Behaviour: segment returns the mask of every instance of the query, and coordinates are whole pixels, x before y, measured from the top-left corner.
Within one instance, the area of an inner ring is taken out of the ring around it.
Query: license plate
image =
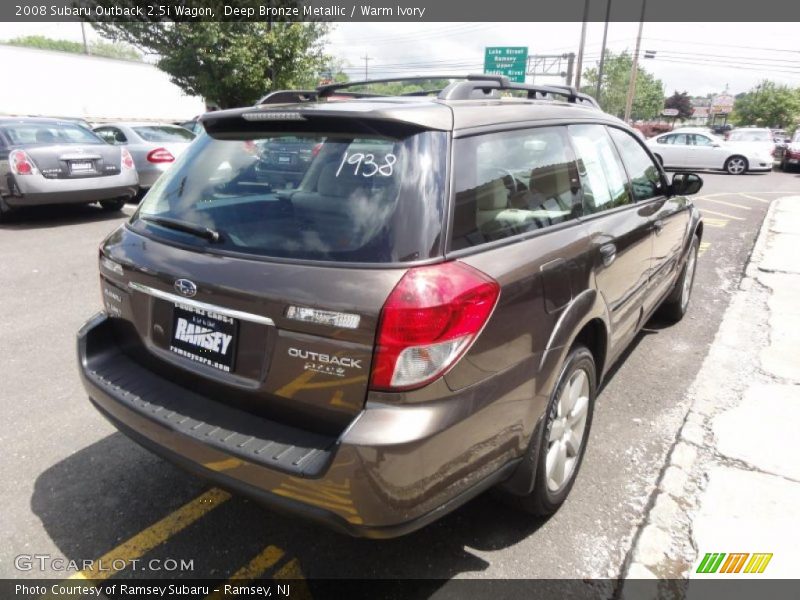
[[[799,159],[792,158],[788,159],[788,162],[792,164],[798,164],[799,161],[800,163],[800,159]]]
[[[183,357],[225,372],[230,372],[234,369],[235,353],[237,343],[238,321],[228,316],[176,303],[174,307],[172,334],[170,350]]]
[[[93,170],[93,163],[90,161],[82,161],[78,162],[70,162],[70,168],[72,172],[76,172],[89,171]]]
[[[291,164],[292,160],[292,159],[291,155],[279,155],[278,158],[278,163],[281,164]]]

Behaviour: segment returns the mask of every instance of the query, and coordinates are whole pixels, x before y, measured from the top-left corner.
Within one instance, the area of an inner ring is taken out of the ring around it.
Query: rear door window
[[[541,229],[575,219],[579,216],[578,179],[577,168],[563,127],[544,127],[540,128],[494,133],[454,140],[455,184],[454,209],[450,249],[457,250]]]
[[[182,243],[203,245],[207,251],[232,251],[277,258],[342,262],[387,263],[416,261],[440,255],[448,140],[446,132],[423,132],[400,139],[341,134],[304,134],[276,134],[238,140],[221,140],[203,135],[151,189],[140,208],[135,226]],[[214,242],[159,226],[152,217],[184,222],[219,232],[219,240]]]
[[[590,214],[630,204],[632,200],[628,187],[626,175],[615,148],[604,125],[573,125],[568,128],[577,155],[583,190],[583,209],[585,213]]]

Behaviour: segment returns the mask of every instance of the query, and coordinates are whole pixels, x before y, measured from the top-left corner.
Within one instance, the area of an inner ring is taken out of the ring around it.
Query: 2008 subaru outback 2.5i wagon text
[[[355,535],[390,538],[419,528],[492,486],[523,509],[542,516],[556,511],[573,485],[587,442],[597,389],[605,373],[657,308],[673,321],[682,318],[689,302],[702,226],[698,212],[686,197],[703,184],[696,175],[680,173],[669,183],[652,155],[624,123],[600,111],[592,99],[569,88],[514,85],[500,76],[459,79],[432,96],[364,97],[349,84],[296,95],[299,101],[210,113],[202,118],[208,135],[197,140],[152,188],[133,217],[105,240],[99,253],[104,310],[80,329],[78,342],[81,372],[91,402],[122,432],[170,461],[274,508],[306,516]]]

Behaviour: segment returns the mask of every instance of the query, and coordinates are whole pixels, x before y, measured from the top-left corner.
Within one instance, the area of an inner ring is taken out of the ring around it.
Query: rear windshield
[[[141,126],[132,128],[144,141],[162,143],[172,142],[188,142],[193,140],[195,136],[193,133],[181,127],[155,126]]]
[[[359,135],[276,134],[248,140],[220,140],[203,135],[150,190],[132,221],[133,227],[186,244],[202,245],[206,251],[234,251],[275,258],[370,263],[390,263],[422,260],[440,255],[447,155],[447,134],[440,132],[422,132],[400,139]],[[216,241],[165,226],[163,219],[203,227],[220,234]]]
[[[773,142],[773,137],[771,133],[767,131],[748,131],[745,130],[741,131],[732,131],[729,135],[729,141],[754,142]]]
[[[41,123],[28,122],[24,123],[0,123],[0,129],[9,139],[11,145],[78,144],[104,144],[102,140],[92,132],[78,125],[70,123]]]

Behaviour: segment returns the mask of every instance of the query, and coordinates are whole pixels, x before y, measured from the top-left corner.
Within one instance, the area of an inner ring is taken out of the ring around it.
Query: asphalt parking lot
[[[5,456],[0,467],[3,518],[0,524],[0,578],[69,576],[65,572],[16,569],[14,558],[21,554],[44,554],[78,560],[101,558],[193,560],[193,571],[122,571],[119,575],[134,577],[208,577],[222,580],[237,574],[252,578],[608,578],[620,574],[644,509],[689,405],[686,394],[711,343],[731,293],[738,282],[770,202],[779,196],[800,195],[800,174],[775,173],[739,176],[704,174],[705,186],[695,200],[705,216],[705,231],[691,309],[684,322],[669,328],[655,319],[641,333],[600,394],[586,460],[569,500],[553,518],[543,522],[512,512],[486,494],[425,529],[402,538],[385,541],[355,540],[300,520],[271,513],[253,503],[215,489],[141,449],[109,425],[88,403],[78,379],[74,346],[76,330],[101,307],[97,271],[97,248],[102,238],[125,219],[93,207],[39,209],[21,213],[0,227],[0,404],[5,421],[0,436]]]

